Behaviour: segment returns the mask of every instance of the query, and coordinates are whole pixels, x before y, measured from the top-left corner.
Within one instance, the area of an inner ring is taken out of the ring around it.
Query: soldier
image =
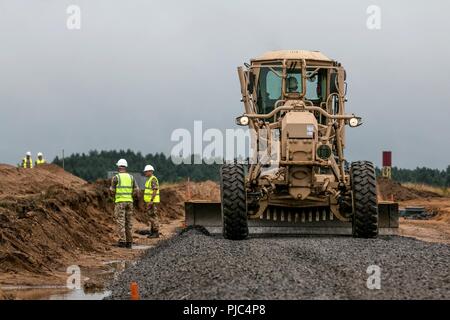
[[[37,166],[43,164],[47,163],[45,162],[47,161],[43,158],[43,154],[40,152],[38,152],[36,162],[35,160],[35,165]]]
[[[114,212],[118,230],[119,239],[118,246],[121,247],[132,248],[132,222],[131,220],[133,212],[133,196],[136,196],[139,189],[132,175],[127,172],[127,162],[125,159],[121,159],[117,162],[118,172],[112,179],[111,185],[110,189],[115,198],[115,210]]]
[[[159,187],[159,183],[157,177],[153,175],[154,169],[152,165],[146,165],[144,169],[144,175],[148,178],[145,184],[144,197],[144,201],[145,205],[149,218],[151,224],[149,238],[157,238],[160,236],[159,227],[159,219],[157,210],[160,202]]]
[[[22,166],[24,168],[33,168],[33,161],[31,157],[31,153],[32,152],[28,151],[25,158],[23,158],[21,167]]]
[[[291,76],[287,78],[287,85],[288,89],[287,91],[292,93],[293,92],[298,92],[298,80],[293,76]]]

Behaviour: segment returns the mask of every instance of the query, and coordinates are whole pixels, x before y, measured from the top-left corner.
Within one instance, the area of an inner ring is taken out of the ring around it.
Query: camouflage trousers
[[[121,202],[115,204],[115,209],[114,211],[117,228],[117,233],[120,242],[132,242],[132,223],[131,219],[133,214],[133,202]]]
[[[159,224],[158,207],[157,209],[158,204],[153,203],[151,207],[147,205],[147,213],[149,218],[150,224],[150,228],[151,232],[159,232]]]

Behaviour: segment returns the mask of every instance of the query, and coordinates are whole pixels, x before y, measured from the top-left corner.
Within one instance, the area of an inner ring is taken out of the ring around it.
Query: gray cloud
[[[43,151],[50,160],[64,148],[67,153],[101,149],[129,148],[145,152],[169,152],[173,145],[169,136],[175,128],[192,129],[194,120],[204,120],[204,128],[213,127],[223,129],[234,126],[234,117],[242,113],[236,67],[249,59],[266,51],[278,49],[303,49],[320,50],[332,58],[341,61],[348,70],[348,110],[364,117],[364,126],[348,131],[347,157],[352,160],[369,159],[380,165],[381,150],[393,150],[395,164],[402,167],[426,166],[444,168],[450,163],[450,151],[447,139],[450,135],[449,117],[450,93],[448,89],[450,70],[450,45],[447,41],[450,23],[447,17],[450,4],[437,0],[420,3],[407,1],[375,1],[382,9],[382,29],[374,32],[366,28],[366,9],[373,1],[189,1],[160,0],[150,1],[48,1],[2,0],[0,4],[0,133],[3,138],[0,144],[0,162],[17,163],[26,151]],[[66,27],[66,9],[69,4],[78,4],[82,11],[82,30],[69,32]]]

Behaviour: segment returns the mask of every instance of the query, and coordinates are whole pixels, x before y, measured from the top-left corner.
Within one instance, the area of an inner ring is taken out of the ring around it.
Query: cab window
[[[326,70],[314,70],[308,69],[306,77],[306,92],[305,99],[312,101],[324,101],[324,97],[326,93]]]
[[[282,68],[280,67],[271,68],[267,67],[261,67],[260,74],[258,82],[258,93],[257,91],[258,99],[257,103],[258,107],[258,112],[264,114],[271,112],[274,108],[276,101],[280,100],[282,95]]]

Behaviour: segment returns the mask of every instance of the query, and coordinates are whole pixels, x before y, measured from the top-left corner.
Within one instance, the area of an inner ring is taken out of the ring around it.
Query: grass
[[[450,190],[447,188],[437,187],[424,184],[410,183],[402,183],[402,186],[411,189],[418,191],[431,192],[437,194],[441,196],[449,196],[450,194]]]

